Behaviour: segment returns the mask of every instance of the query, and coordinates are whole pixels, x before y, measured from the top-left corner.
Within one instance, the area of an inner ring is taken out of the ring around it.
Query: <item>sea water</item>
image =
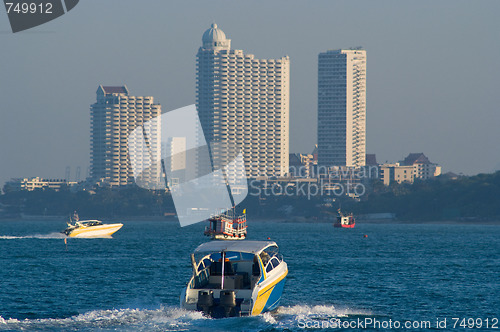
[[[472,317],[475,329],[491,330],[500,317],[500,225],[420,224],[364,224],[359,222],[354,229],[336,229],[327,223],[286,223],[249,221],[248,239],[277,241],[289,270],[281,303],[277,311],[255,317],[210,319],[197,312],[190,312],[179,308],[179,296],[192,271],[189,255],[199,244],[208,241],[203,235],[204,223],[182,228],[175,222],[147,221],[125,221],[122,229],[110,239],[66,239],[59,233],[66,225],[60,221],[2,221],[0,225],[0,330],[65,331],[259,331],[348,329],[373,330],[394,328],[396,323],[421,330],[458,330],[466,328]]]

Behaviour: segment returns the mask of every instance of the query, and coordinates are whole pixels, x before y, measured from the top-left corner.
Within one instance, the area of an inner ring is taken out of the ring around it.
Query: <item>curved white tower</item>
[[[222,146],[227,143],[240,149],[243,153],[247,177],[268,176],[283,176],[288,173],[289,141],[289,72],[290,62],[288,57],[267,60],[257,59],[252,54],[246,54],[241,50],[230,50],[230,41],[225,34],[215,23],[202,36],[203,44],[197,54],[197,109],[207,142],[211,143],[215,142]],[[224,165],[232,160],[234,149],[212,149],[212,157],[214,165]],[[245,176],[244,172],[227,176]]]
[[[213,23],[209,29],[204,32],[202,39],[204,49],[223,50],[221,49],[230,50],[230,39],[227,39],[225,34],[222,30],[217,27],[217,24]]]

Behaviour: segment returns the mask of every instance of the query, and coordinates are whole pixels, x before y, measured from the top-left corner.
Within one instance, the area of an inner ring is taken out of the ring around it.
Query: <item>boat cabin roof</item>
[[[255,254],[259,254],[265,249],[272,246],[278,246],[274,241],[250,241],[244,240],[242,241],[213,241],[202,244],[195,249],[195,253],[210,252],[214,252],[229,251],[251,253]]]

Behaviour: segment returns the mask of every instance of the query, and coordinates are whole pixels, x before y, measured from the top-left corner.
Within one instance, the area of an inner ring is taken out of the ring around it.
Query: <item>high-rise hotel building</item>
[[[202,38],[203,44],[197,54],[197,109],[206,140],[211,146],[212,157],[214,165],[226,165],[235,157],[233,149],[226,145],[235,147],[243,152],[247,177],[268,176],[283,176],[288,173],[289,143],[289,74],[290,62],[288,57],[267,60],[257,59],[251,54],[246,54],[241,50],[231,50],[231,42],[215,23],[205,32]],[[228,176],[244,176],[243,170],[238,170],[243,174],[228,174]]]
[[[366,142],[366,51],[361,49],[343,49],[320,53],[318,61],[318,165],[323,166],[341,166],[358,167],[365,166]]]
[[[105,86],[99,85],[97,92],[97,101],[91,107],[91,176],[94,181],[103,183],[113,186],[119,186],[133,183],[134,179],[132,164],[136,165],[147,164],[152,160],[160,160],[161,154],[161,128],[160,121],[152,121],[147,124],[147,148],[128,139],[129,134],[135,129],[152,119],[161,115],[161,106],[154,103],[153,97],[140,97],[130,96],[126,86]],[[159,177],[161,170],[159,164],[147,168],[141,176],[142,181],[156,181]]]

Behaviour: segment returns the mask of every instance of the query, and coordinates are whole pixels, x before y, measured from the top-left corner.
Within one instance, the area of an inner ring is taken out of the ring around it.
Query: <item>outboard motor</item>
[[[211,308],[213,307],[214,303],[213,291],[211,290],[205,291],[207,290],[200,290],[198,294],[198,305],[206,315],[210,315]]]
[[[236,300],[235,291],[225,290],[220,292],[220,305],[224,308],[226,317],[230,317],[231,312],[236,305]]]

